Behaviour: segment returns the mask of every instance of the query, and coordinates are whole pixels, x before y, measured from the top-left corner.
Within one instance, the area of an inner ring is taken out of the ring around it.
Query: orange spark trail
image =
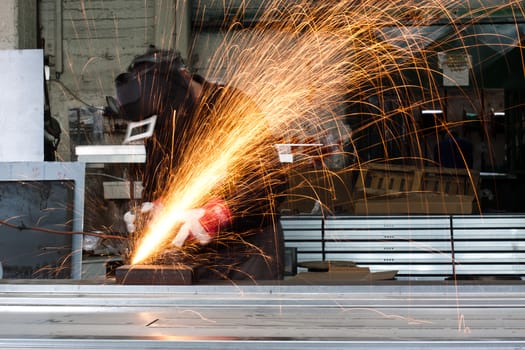
[[[260,110],[234,97],[222,103],[225,108],[217,112],[216,123],[196,131],[195,136],[185,150],[185,166],[171,174],[172,182],[166,193],[164,207],[145,229],[132,260],[133,264],[141,263],[163,248],[174,234],[185,210],[200,205],[213,195],[219,195],[237,179],[249,173],[261,154],[270,150],[265,145],[272,136],[289,141],[317,138],[320,132],[332,129],[341,134],[341,105],[348,103],[365,103],[369,97],[386,94],[397,96],[401,102],[394,111],[378,110],[374,113],[378,123],[397,114],[406,119],[409,125],[415,124],[413,112],[422,107],[423,101],[439,103],[437,72],[428,63],[432,33],[426,36],[414,29],[421,25],[430,28],[440,19],[467,21],[470,14],[461,1],[426,0],[302,1],[277,0],[266,3],[257,26],[242,29],[238,23],[233,23],[225,36],[224,41],[211,59],[210,67],[205,76],[213,78],[218,77],[248,94]],[[408,71],[422,82],[415,85],[404,78],[403,73]],[[408,99],[410,89],[425,97]],[[462,9],[466,14],[458,15],[450,9]],[[462,29],[458,27],[456,35],[460,36]],[[516,1],[508,6],[520,4]]]

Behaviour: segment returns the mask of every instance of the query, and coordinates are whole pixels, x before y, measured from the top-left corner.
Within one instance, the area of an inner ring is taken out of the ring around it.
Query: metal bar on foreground
[[[492,284],[470,283],[418,283],[413,281],[404,283],[392,282],[335,286],[264,285],[152,286],[117,285],[40,284],[34,283],[0,284],[0,349],[112,349],[124,347],[134,349],[370,349],[525,349],[525,283],[519,282]]]

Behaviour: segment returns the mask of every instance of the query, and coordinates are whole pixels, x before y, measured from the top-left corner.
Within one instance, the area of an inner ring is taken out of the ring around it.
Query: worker
[[[188,217],[183,218],[184,224],[174,236],[173,245],[189,252],[178,257],[192,267],[195,281],[224,279],[231,280],[277,280],[283,277],[283,265],[284,243],[276,208],[287,184],[283,173],[277,170],[280,165],[276,147],[269,141],[264,152],[258,152],[272,158],[249,164],[264,164],[261,169],[255,169],[236,180],[235,185],[222,193],[222,198],[215,197],[200,208],[190,209]],[[208,81],[199,75],[191,74],[177,52],[152,49],[134,59],[126,72],[116,77],[116,100],[111,104],[116,104],[120,117],[132,121],[142,120],[156,114],[157,119],[152,138],[146,139],[146,160],[143,177],[143,196],[145,212],[161,199],[172,177],[184,160],[184,147],[194,135],[195,126],[209,125],[210,119],[219,116],[226,107],[222,101],[247,101],[248,97],[237,89]],[[127,223],[131,231],[135,230],[133,217]],[[264,174],[273,174],[271,182]],[[188,244],[190,240],[199,244]]]
[[[441,141],[436,146],[434,150],[434,160],[444,167],[451,168],[473,168],[473,147],[470,141],[462,137],[455,131],[449,131]]]

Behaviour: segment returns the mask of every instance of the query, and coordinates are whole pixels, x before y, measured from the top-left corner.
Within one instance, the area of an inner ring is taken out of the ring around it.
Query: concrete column
[[[155,0],[155,47],[162,49],[172,49],[175,47],[176,29],[176,12],[177,0]]]
[[[38,16],[37,5],[37,0],[20,0],[16,3],[18,4],[17,15],[17,21],[16,26],[18,34],[18,49],[33,49],[37,48],[38,34],[37,20]]]
[[[35,49],[37,46],[37,39],[38,35],[37,28],[37,0],[2,0],[0,3],[0,49]]]
[[[192,4],[192,0],[156,0],[155,7],[155,46],[164,49],[175,49],[179,51],[184,59],[188,60],[191,48],[191,26]]]
[[[176,0],[177,4],[176,11],[176,43],[175,47],[181,54],[184,59],[189,63],[189,56],[191,49],[191,26],[192,4],[192,0]]]
[[[1,16],[0,25],[0,49],[16,49],[18,44],[18,32],[16,27],[17,11],[17,0],[2,0],[0,3],[0,12]]]

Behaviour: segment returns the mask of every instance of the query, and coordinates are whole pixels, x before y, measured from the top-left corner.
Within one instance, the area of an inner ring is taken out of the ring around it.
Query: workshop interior
[[[176,349],[524,349],[525,203],[525,3],[521,0],[69,0],[1,0],[0,5],[0,338],[1,349]]]
[[[124,283],[179,283],[177,277],[165,277],[171,272],[141,266],[135,280],[130,259],[136,238],[127,232],[123,215],[142,202],[143,179],[140,174],[146,160],[145,142],[154,132],[155,119],[133,122],[114,116],[115,79],[139,55],[152,47],[179,52],[188,70],[215,82],[228,83],[228,79],[254,97],[259,103],[281,103],[281,99],[268,93],[261,80],[234,75],[267,74],[267,79],[283,81],[294,75],[309,84],[308,101],[290,101],[290,120],[270,118],[268,122],[278,124],[279,140],[275,145],[281,163],[288,168],[284,198],[275,209],[284,233],[285,281],[324,280],[328,277],[301,273],[347,267],[349,275],[337,275],[338,284],[361,278],[364,269],[372,279],[423,280],[487,277],[520,279],[524,276],[525,204],[525,130],[524,126],[525,80],[523,57],[523,6],[500,1],[448,3],[437,11],[414,7],[410,11],[385,5],[382,24],[359,32],[335,27],[338,42],[332,52],[330,33],[313,33],[327,45],[302,41],[299,34],[277,37],[283,62],[274,62],[268,48],[257,54],[257,45],[271,47],[271,37],[252,38],[260,30],[277,31],[290,27],[267,24],[272,21],[288,26],[294,21],[277,17],[276,7],[292,12],[284,3],[199,1],[117,1],[33,1],[6,1],[3,15],[10,18],[10,32],[3,35],[0,68],[3,72],[0,187],[0,259],[3,279],[66,279]],[[460,155],[450,160],[440,145],[450,135]],[[252,50],[263,64],[245,73]],[[368,3],[345,5],[349,13],[363,11]],[[272,113],[285,113],[275,107],[261,107]],[[380,47],[375,52],[365,53],[364,47]],[[293,82],[285,89],[304,88]],[[306,57],[304,67],[293,62]],[[378,64],[364,63],[374,56]],[[347,64],[337,66],[336,58]],[[356,37],[340,39],[341,34]]]

